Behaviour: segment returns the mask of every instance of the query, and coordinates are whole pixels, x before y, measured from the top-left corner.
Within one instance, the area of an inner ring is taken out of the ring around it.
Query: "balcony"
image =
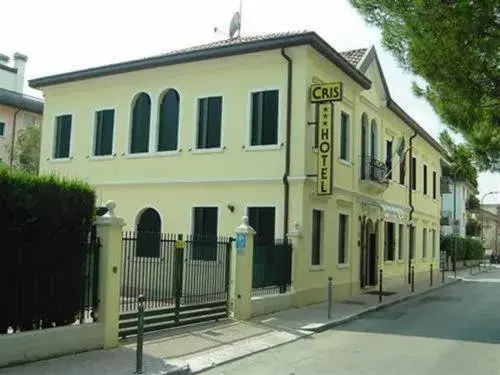
[[[388,169],[385,163],[371,156],[362,156],[360,161],[361,171],[361,185],[365,186],[367,190],[377,193],[383,192],[389,186],[389,181],[386,176],[387,176]]]

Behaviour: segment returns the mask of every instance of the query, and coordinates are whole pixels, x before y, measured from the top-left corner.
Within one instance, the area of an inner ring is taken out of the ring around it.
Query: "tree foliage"
[[[14,147],[13,160],[13,168],[30,173],[38,174],[39,168],[41,133],[40,125],[34,124],[28,126],[20,131],[20,133],[16,140]],[[7,148],[9,154],[11,151],[10,144]]]
[[[414,92],[418,95],[426,98],[443,121],[452,129],[462,134],[473,153],[481,170],[498,168],[497,163],[500,159],[500,0],[447,0],[435,1],[413,0],[349,0],[368,23],[381,28],[383,45],[394,54],[401,66],[424,79],[428,83],[423,88],[414,83]]]
[[[443,174],[446,176],[450,176],[458,180],[463,180],[468,182],[472,185],[477,188],[478,184],[477,177],[478,179],[478,170],[474,164],[474,158],[473,151],[468,147],[462,144],[457,144],[453,141],[448,132],[442,131],[439,137],[440,142],[445,150],[449,153],[451,161],[451,166],[448,168],[443,168]]]

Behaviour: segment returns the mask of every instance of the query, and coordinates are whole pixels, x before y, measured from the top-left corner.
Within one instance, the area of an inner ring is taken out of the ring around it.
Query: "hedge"
[[[450,234],[442,237],[440,245],[441,247],[441,251],[446,251],[448,256],[451,256],[453,259],[454,249],[454,239],[456,239],[456,247],[457,261],[468,260],[475,260],[484,258],[484,249],[480,241],[469,237],[465,237],[465,238]]]
[[[9,326],[23,330],[31,329],[41,321],[43,327],[70,324],[82,307],[84,291],[83,269],[87,258],[88,248],[88,237],[95,211],[95,193],[88,184],[76,180],[60,179],[53,176],[37,176],[0,168],[0,263],[3,269],[0,275],[0,292],[3,302],[0,311],[0,334],[5,332]]]

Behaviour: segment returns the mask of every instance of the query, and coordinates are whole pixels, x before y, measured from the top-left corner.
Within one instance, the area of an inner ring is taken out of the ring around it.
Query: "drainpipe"
[[[410,222],[409,227],[408,240],[409,238],[408,259],[408,283],[411,284],[411,277],[412,255],[411,251],[412,247],[413,239],[411,228],[411,222],[413,213],[415,209],[412,203],[412,179],[413,171],[412,156],[413,158],[412,145],[413,139],[418,135],[416,130],[413,135],[409,139],[409,176],[408,193],[409,207],[410,205],[409,220]]]
[[[284,194],[283,239],[285,240],[288,232],[289,210],[289,194],[290,188],[288,179],[290,172],[290,159],[291,151],[290,153],[291,141],[291,121],[292,87],[292,81],[293,63],[290,57],[286,53],[284,48],[281,48],[281,54],[287,61],[287,86],[286,129],[285,152],[285,168],[283,176]]]
[[[10,157],[10,161],[9,165],[11,169],[13,166],[14,153],[15,141],[16,129],[17,121],[17,116],[19,112],[21,112],[20,108],[19,111],[18,109],[14,114],[13,120],[12,137],[11,144]]]

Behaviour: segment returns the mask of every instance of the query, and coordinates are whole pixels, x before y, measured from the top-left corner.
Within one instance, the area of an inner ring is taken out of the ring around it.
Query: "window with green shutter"
[[[198,118],[197,141],[197,149],[202,149],[221,148],[221,130],[222,108],[222,96],[217,97],[211,97],[203,98],[198,100]]]
[[[218,242],[217,238],[218,224],[217,225],[218,217],[218,211],[217,207],[195,207],[193,214],[193,231],[191,257],[194,260],[213,261],[217,261],[217,254]]]
[[[252,93],[251,142],[251,146],[270,145],[276,145],[278,142],[278,119],[279,91],[277,90],[269,90]]]
[[[349,161],[349,115],[343,112],[341,114],[341,121],[340,128],[341,126],[340,132],[341,130],[340,139],[340,157],[342,160]]]
[[[133,107],[131,133],[130,153],[145,153],[149,151],[150,120],[151,114],[151,100],[148,94],[144,93],[140,93],[137,97]]]
[[[72,119],[72,115],[66,115],[56,116],[55,133],[54,141],[53,158],[55,159],[70,158],[70,143],[71,137]]]
[[[116,112],[112,109],[96,111],[95,136],[94,155],[97,156],[112,155],[113,151],[114,118]]]
[[[169,89],[163,97],[160,104],[159,117],[159,129],[157,151],[176,151],[178,147],[178,133],[179,121],[180,99],[179,93],[173,89]]]

